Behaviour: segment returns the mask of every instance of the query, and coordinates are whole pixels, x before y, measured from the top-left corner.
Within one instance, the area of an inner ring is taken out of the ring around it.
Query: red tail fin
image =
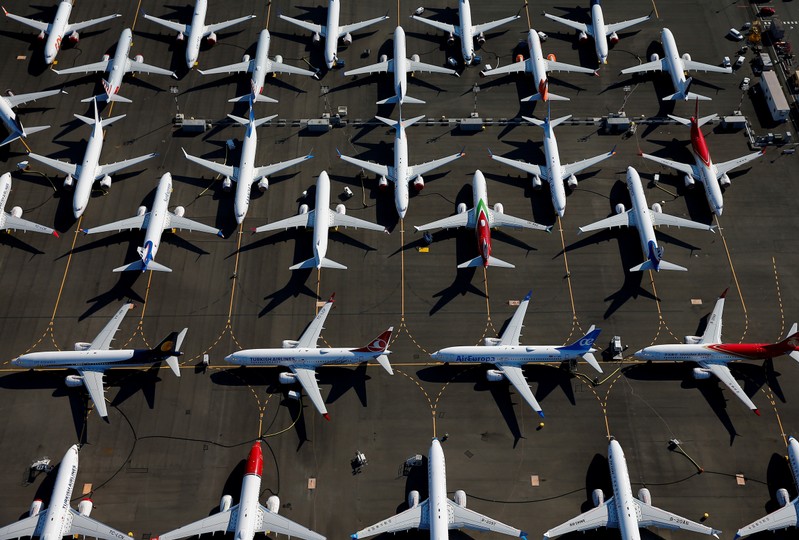
[[[364,347],[355,350],[352,352],[377,353],[382,353],[387,349],[393,331],[393,327],[389,327],[388,329],[372,340]]]
[[[765,347],[766,351],[784,354],[794,351],[799,350],[799,331],[787,336],[784,340]]]

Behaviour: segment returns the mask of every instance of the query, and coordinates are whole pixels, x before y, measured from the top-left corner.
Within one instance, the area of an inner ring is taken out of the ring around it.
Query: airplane
[[[249,452],[238,505],[232,505],[232,495],[223,495],[218,512],[170,532],[154,537],[153,540],[173,540],[221,532],[233,532],[235,540],[253,540],[255,533],[276,533],[308,540],[325,540],[325,537],[278,514],[280,507],[280,498],[275,495],[269,496],[265,507],[259,503],[259,499],[263,466],[263,457],[260,438],[254,442]]]
[[[651,13],[646,16],[617,23],[605,24],[600,0],[591,0],[591,23],[582,23],[543,12],[543,16],[579,31],[579,42],[585,42],[590,37],[594,38],[595,49],[598,63],[606,65],[609,53],[609,44],[614,45],[620,40],[617,33],[634,25],[647,21],[652,17]]]
[[[686,71],[697,71],[723,73],[732,73],[732,67],[722,67],[699,62],[692,60],[690,55],[686,53],[680,56],[673,36],[669,28],[663,28],[661,35],[661,40],[664,50],[664,56],[661,60],[657,54],[652,54],[649,62],[621,70],[621,74],[630,74],[654,71],[667,71],[671,78],[675,93],[665,97],[661,100],[687,100],[691,99],[704,100],[712,99],[689,91],[692,81],[690,77],[686,79],[685,75]]]
[[[380,534],[402,532],[413,528],[430,531],[430,540],[448,540],[450,529],[465,529],[495,532],[527,540],[526,533],[492,518],[467,509],[467,495],[462,489],[454,492],[454,500],[447,497],[445,457],[438,438],[433,438],[428,455],[428,484],[429,498],[419,503],[419,491],[413,490],[408,493],[408,509],[351,535],[352,540],[366,538]]]
[[[99,415],[108,422],[108,415],[103,377],[106,369],[114,367],[140,367],[162,362],[166,362],[176,376],[181,377],[177,357],[183,354],[180,350],[187,331],[186,327],[180,332],[173,332],[151,349],[126,349],[110,350],[111,343],[125,315],[135,306],[131,303],[126,303],[116,313],[92,342],[76,342],[73,351],[53,351],[26,353],[13,360],[12,364],[17,367],[34,369],[38,368],[53,369],[75,369],[79,375],[68,375],[64,383],[69,387],[85,386]]]
[[[327,68],[331,69],[339,64],[337,53],[338,39],[342,38],[345,45],[350,45],[353,39],[352,33],[388,19],[387,15],[348,25],[339,25],[340,6],[340,0],[329,0],[328,5],[326,25],[321,25],[279,14],[280,18],[313,33],[313,42],[317,44],[323,36],[325,38],[324,51],[324,57]]]
[[[375,102],[379,105],[394,103],[404,104],[405,103],[424,104],[424,101],[407,95],[407,73],[421,72],[440,73],[458,76],[457,71],[421,62],[417,53],[407,59],[405,32],[401,26],[396,26],[393,43],[394,50],[393,59],[389,60],[383,55],[379,63],[347,71],[343,75],[348,76],[388,72],[393,72],[395,95],[386,99]]]
[[[523,72],[531,73],[536,83],[537,93],[519,100],[525,102],[541,100],[546,101],[550,99],[555,100],[569,100],[569,98],[548,92],[548,83],[547,72],[552,71],[585,73],[586,74],[597,75],[597,71],[556,61],[554,55],[549,55],[549,58],[544,58],[539,33],[532,29],[528,31],[527,43],[530,57],[524,61],[514,62],[507,65],[480,72],[481,77]]]
[[[50,234],[59,238],[58,232],[50,228],[21,218],[23,211],[21,207],[17,206],[13,207],[10,213],[4,211],[11,189],[12,183],[11,174],[7,172],[0,176],[0,230],[18,230],[36,232],[46,234]]]
[[[706,328],[702,336],[685,336],[683,344],[654,345],[643,348],[634,354],[637,358],[647,361],[676,361],[693,362],[697,364],[692,373],[694,379],[701,380],[714,376],[730,389],[736,397],[758,416],[760,412],[735,379],[728,366],[731,361],[767,359],[787,355],[799,363],[799,333],[795,322],[784,339],[776,343],[737,343],[733,344],[723,343],[721,339],[722,317],[727,289],[719,297],[708,320]]]
[[[228,102],[243,102],[247,101],[277,103],[278,101],[262,94],[264,86],[266,74],[281,73],[318,77],[315,72],[299,68],[283,63],[283,57],[277,54],[274,60],[269,59],[270,38],[269,30],[263,29],[259,34],[255,56],[252,60],[247,54],[243,55],[242,62],[205,70],[197,70],[202,75],[209,75],[222,73],[247,72],[251,73],[251,93],[228,100]]]
[[[407,212],[409,201],[409,194],[408,183],[412,181],[416,192],[421,191],[424,187],[423,175],[464,156],[466,152],[462,151],[452,155],[425,163],[419,165],[409,166],[408,151],[408,139],[405,133],[405,129],[424,118],[424,114],[411,119],[396,121],[378,116],[376,118],[395,129],[394,150],[394,166],[382,165],[343,155],[337,150],[339,157],[345,161],[380,176],[378,184],[381,190],[386,190],[389,181],[393,182],[395,187],[394,193],[395,207],[400,218],[404,218]]]
[[[653,203],[651,210],[647,208],[647,204],[638,172],[632,167],[627,167],[627,187],[631,199],[632,207],[627,211],[622,203],[616,205],[616,215],[609,217],[579,228],[578,234],[608,228],[628,226],[637,228],[642,250],[647,257],[646,261],[633,267],[628,271],[633,272],[648,270],[666,270],[687,271],[687,268],[663,260],[663,247],[658,245],[653,226],[671,226],[707,230],[715,233],[715,225],[706,225],[682,218],[663,213],[660,203]]]
[[[27,18],[10,13],[3,7],[4,14],[9,18],[40,31],[37,39],[44,40],[47,35],[44,47],[44,58],[47,65],[53,64],[60,49],[64,38],[68,38],[72,42],[76,44],[79,40],[79,32],[85,29],[121,16],[120,14],[114,14],[78,23],[69,23],[69,19],[73,6],[73,0],[60,0],[53,22],[47,23]]]
[[[640,540],[641,536],[639,528],[652,526],[672,530],[682,530],[710,535],[716,538],[722,532],[651,505],[651,494],[648,488],[640,488],[637,498],[633,496],[628,468],[622,447],[615,438],[611,436],[608,448],[608,458],[613,494],[610,498],[605,499],[602,489],[595,489],[592,494],[594,508],[544,533],[544,540],[556,537],[567,533],[597,529],[601,527],[616,528],[620,530],[622,540]]]
[[[123,115],[100,120],[98,112],[97,101],[93,99],[94,109],[94,118],[90,118],[74,113],[74,117],[93,127],[89,137],[81,164],[72,164],[33,153],[29,153],[29,157],[67,175],[64,182],[64,188],[69,189],[74,187],[73,206],[73,214],[77,220],[84,212],[89,202],[93,183],[99,179],[101,188],[109,189],[111,185],[111,175],[121,170],[132,166],[158,155],[156,152],[134,158],[106,165],[99,165],[99,159],[102,151],[104,139],[104,132],[103,128],[127,116]]]
[[[563,181],[566,180],[570,188],[575,188],[577,184],[576,174],[602,161],[611,157],[615,154],[615,146],[610,152],[569,164],[561,165],[554,127],[570,119],[572,115],[564,116],[551,121],[549,109],[544,121],[525,116],[521,117],[527,121],[543,128],[544,132],[543,144],[546,164],[542,166],[494,155],[489,149],[492,159],[526,172],[532,175],[532,185],[534,189],[540,189],[543,179],[549,183],[550,187],[552,204],[558,216],[564,217],[566,202],[566,195]]]
[[[268,348],[241,350],[225,357],[225,361],[235,365],[246,366],[284,366],[290,369],[291,373],[281,373],[278,380],[282,384],[292,384],[299,382],[311,400],[314,406],[326,420],[330,418],[316,379],[316,368],[323,365],[360,363],[375,359],[391,376],[393,372],[387,356],[392,352],[387,349],[394,327],[390,327],[363,347],[357,348],[318,348],[317,343],[325,321],[333,306],[335,294],[333,294],[320,310],[297,341],[283,339],[282,348]]]
[[[266,191],[269,186],[268,176],[276,173],[312,158],[312,154],[307,155],[270,165],[257,167],[254,163],[257,146],[257,135],[256,128],[278,116],[274,115],[255,120],[252,104],[250,102],[249,120],[229,114],[228,117],[246,127],[245,135],[242,145],[240,162],[237,167],[223,164],[190,155],[183,149],[184,156],[189,160],[223,176],[223,190],[228,191],[232,188],[232,182],[236,182],[236,189],[234,201],[234,212],[237,223],[241,224],[246,216],[249,207],[252,185],[256,183],[260,191]]]
[[[78,535],[106,540],[118,540],[126,538],[125,534],[89,516],[93,508],[93,501],[87,497],[81,500],[76,511],[71,506],[72,495],[78,472],[79,456],[79,448],[76,443],[68,449],[60,462],[47,508],[43,510],[43,502],[40,498],[33,501],[27,516],[12,524],[0,528],[0,540],[7,540],[25,537],[36,537],[45,540],[54,540]]]
[[[592,325],[584,336],[572,344],[565,346],[524,346],[519,343],[520,334],[532,292],[530,290],[520,303],[503,334],[498,338],[485,338],[483,346],[457,346],[445,348],[431,354],[432,358],[440,362],[451,363],[473,362],[494,364],[498,369],[487,370],[486,377],[491,382],[497,382],[505,378],[512,384],[523,399],[543,418],[544,414],[528,384],[523,372],[523,365],[530,363],[572,361],[581,358],[587,362],[599,373],[603,372],[593,353],[597,351],[592,347],[601,331]]]
[[[738,530],[734,538],[736,540],[765,531],[774,531],[797,526],[799,513],[799,497],[790,500],[788,491],[784,488],[779,488],[776,493],[776,498],[781,507],[775,511]],[[788,437],[788,459],[795,484],[799,487],[799,441],[793,437]]]
[[[342,204],[338,204],[335,211],[329,209],[330,199],[330,180],[325,170],[319,174],[316,187],[316,200],[314,209],[309,211],[307,204],[301,204],[298,215],[252,229],[253,233],[264,232],[292,228],[313,228],[313,257],[290,267],[290,270],[313,268],[347,269],[347,267],[330,259],[326,258],[328,243],[328,228],[333,227],[342,227],[360,228],[377,231],[388,232],[383,226],[368,222],[364,220],[346,215],[346,207]]]
[[[187,66],[190,70],[197,64],[202,39],[206,38],[209,44],[216,44],[218,32],[256,17],[256,15],[250,15],[214,24],[206,25],[205,21],[208,5],[208,0],[196,0],[195,6],[190,24],[186,25],[152,16],[142,11],[144,18],[178,33],[177,40],[182,41],[186,40],[186,53],[185,57]]]
[[[477,266],[494,266],[514,269],[514,265],[492,256],[490,229],[503,226],[518,229],[544,230],[550,233],[552,227],[504,214],[504,206],[500,203],[496,203],[493,210],[489,208],[485,178],[481,170],[476,170],[472,178],[473,207],[467,211],[465,203],[458,204],[455,215],[420,226],[415,226],[416,231],[425,231],[438,228],[448,228],[469,227],[474,229],[477,240],[479,256],[458,265],[458,269]]]
[[[703,187],[711,211],[717,215],[721,215],[723,211],[723,197],[721,186],[728,187],[731,183],[728,172],[749,162],[765,154],[765,149],[726,162],[715,164],[713,163],[703,134],[700,128],[704,124],[717,118],[716,114],[698,118],[698,101],[695,115],[689,119],[668,115],[672,119],[684,125],[690,125],[691,146],[695,161],[694,165],[686,164],[644,153],[639,154],[644,158],[674,169],[684,174],[685,186],[690,188],[695,185],[695,179],[699,180]]]
[[[481,45],[486,41],[484,33],[520,18],[519,14],[483,24],[473,25],[469,0],[458,0],[459,23],[457,26],[413,15],[411,18],[433,27],[448,34],[448,44],[452,44],[456,36],[460,38],[462,55],[465,65],[471,65],[475,57],[474,38]]]
[[[3,96],[0,95],[0,119],[10,132],[9,136],[0,143],[1,147],[22,137],[26,138],[30,135],[49,128],[51,126],[37,126],[25,128],[12,108],[24,103],[51,96],[61,93],[63,90],[49,90],[49,91]]]
[[[105,91],[103,94],[81,100],[83,102],[89,102],[93,100],[103,101],[131,103],[131,100],[119,95],[119,91],[124,75],[132,72],[168,75],[177,78],[176,74],[172,71],[143,63],[143,55],[136,55],[133,60],[129,56],[132,40],[132,33],[129,28],[125,28],[120,35],[113,57],[105,54],[100,62],[58,70],[52,70],[59,75],[82,73],[109,72],[108,80],[103,79],[102,84]]]
[[[148,270],[166,272],[171,272],[171,269],[154,261],[155,256],[158,250],[162,233],[167,229],[180,229],[215,234],[223,238],[222,231],[184,217],[185,209],[181,206],[176,207],[174,212],[169,212],[168,207],[172,189],[172,178],[168,171],[161,178],[157,187],[152,208],[148,213],[146,206],[140,206],[136,216],[93,228],[81,229],[84,234],[93,234],[97,233],[136,229],[146,229],[143,247],[136,248],[141,260],[115,268],[114,272],[134,271],[139,270],[143,272]]]

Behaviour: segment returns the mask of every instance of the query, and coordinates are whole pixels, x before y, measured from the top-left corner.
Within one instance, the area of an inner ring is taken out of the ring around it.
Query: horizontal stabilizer
[[[540,101],[543,99],[540,93],[536,93],[536,94],[523,98],[519,101],[523,102]],[[549,92],[546,97],[550,100],[565,101],[569,101],[570,98],[562,96]]]
[[[460,264],[456,267],[460,269],[466,268],[483,266],[484,262],[481,256],[478,256],[468,261]]]
[[[104,94],[87,98],[81,100],[81,102],[86,103],[95,100],[99,102],[112,102],[131,103],[133,101],[118,94]]]
[[[516,267],[512,264],[492,256],[489,256],[488,265],[489,266],[499,267],[504,268],[514,268]]]
[[[662,98],[663,101],[692,100],[697,100],[708,101],[712,100],[712,98],[689,92],[687,94],[682,92],[678,92]]]
[[[172,272],[171,269],[154,261],[150,261],[146,266],[143,261],[139,260],[132,263],[114,269],[113,272],[138,271],[143,272],[147,270],[166,272]]]
[[[592,352],[589,352],[582,355],[582,358],[592,367],[600,373],[603,373],[603,371]]]
[[[391,375],[393,375],[393,370],[389,362],[388,357],[387,355],[383,354],[376,358],[377,362]]]
[[[24,129],[24,133],[26,137],[34,133],[36,133],[44,130],[50,128],[49,124],[44,126],[33,126],[25,127]],[[2,145],[1,143],[0,146]]]
[[[125,117],[127,115],[119,115],[119,116],[103,119],[100,121],[101,127],[105,127]],[[129,99],[128,102],[130,102]],[[121,98],[124,99],[126,98]]]
[[[648,270],[653,270],[657,271],[662,270],[687,271],[687,268],[668,262],[664,260],[660,260],[657,268],[651,260],[647,260],[647,261],[634,267],[630,268],[629,272],[634,272]]]
[[[395,95],[388,98],[375,103],[379,105],[390,104],[394,104],[399,102],[399,97]],[[406,95],[403,99],[403,103],[418,104],[425,104],[426,102],[422,100],[415,98]]]
[[[346,270],[347,268],[346,266],[327,258],[322,258],[320,262],[320,267],[323,268],[337,269]]]
[[[346,271],[347,267],[341,264],[326,258],[322,258],[318,262],[316,258],[311,258],[288,268],[292,270],[315,268],[321,268],[342,269]]]
[[[278,103],[278,100],[265,96],[262,94],[257,94],[254,101],[264,103]],[[228,102],[235,103],[244,102],[248,102],[252,98],[252,94],[248,94],[229,99]]]
[[[20,133],[12,133],[1,142],[0,141],[0,146],[3,146],[12,142],[18,139],[22,136]]]

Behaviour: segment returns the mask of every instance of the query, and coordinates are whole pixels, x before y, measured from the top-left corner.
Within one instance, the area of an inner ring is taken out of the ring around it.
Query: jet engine
[[[791,501],[790,496],[787,490],[783,488],[779,488],[776,493],[776,498],[780,506],[780,507],[784,507]]]
[[[504,376],[502,372],[494,369],[491,369],[486,372],[486,377],[489,382],[499,382],[503,380]]]
[[[41,41],[42,41],[45,39],[46,35],[47,34],[43,31],[42,31],[38,34],[37,39]]]
[[[504,212],[504,208],[502,204],[500,203],[495,203],[493,209],[496,213],[503,214]]]
[[[424,181],[423,177],[420,175],[414,180],[413,185],[414,189],[418,192],[422,191],[424,187]]]
[[[269,189],[269,181],[267,177],[263,177],[257,184],[257,188],[258,186],[259,191],[264,192]]]
[[[279,383],[284,385],[288,385],[293,384],[297,381],[297,377],[292,373],[287,372],[283,372],[279,374]]]
[[[87,342],[75,342],[74,345],[73,350],[76,351],[84,351],[89,350],[90,346],[91,348],[91,343]]]
[[[613,32],[608,38],[608,40],[611,45],[615,45],[619,40],[620,39],[617,33]]]
[[[452,45],[454,43],[455,39],[455,37],[453,33],[448,34],[447,43],[448,45]]]
[[[496,346],[500,344],[501,343],[501,339],[500,338],[496,338],[488,337],[489,338],[484,338],[484,346]]]
[[[283,340],[282,343],[282,348],[296,348],[299,343],[298,341],[292,340]]]
[[[464,508],[467,506],[467,497],[465,491],[461,490],[457,490],[454,495],[454,500],[457,505]]]
[[[684,53],[682,56],[682,60],[687,61],[691,61],[691,57],[689,53]]]
[[[145,206],[139,206],[137,210],[137,216],[143,216],[145,215],[147,211],[147,207]]]
[[[586,32],[582,31],[580,31],[578,37],[579,42],[583,43],[587,41],[588,40],[588,36]]]
[[[138,56],[137,54],[134,58],[135,61],[141,63],[144,61],[144,56],[140,54]]]
[[[709,370],[702,368],[693,368],[692,375],[695,380],[705,380],[711,378],[711,373]]]
[[[465,203],[459,203],[456,208],[456,212],[457,214],[461,214],[467,211],[467,207]]]
[[[217,34],[213,32],[207,37],[207,42],[211,45],[215,45],[218,40]]]
[[[419,503],[419,492],[415,490],[411,490],[408,494],[407,500],[409,508],[415,508]]]
[[[540,177],[536,175],[532,175],[532,188],[537,190],[542,188],[542,182]]]
[[[385,191],[387,189],[388,185],[388,180],[384,177],[386,176],[381,176],[378,182],[378,186],[381,191]]]
[[[266,507],[270,512],[274,514],[278,514],[280,507],[280,500],[278,496],[272,495],[267,500]]]
[[[227,192],[231,191],[232,187],[232,181],[230,177],[224,177],[222,185],[223,191]]]
[[[662,208],[660,204],[658,203],[653,203],[651,206],[651,210],[654,212],[658,213],[662,213]]]
[[[284,63],[283,62],[283,58],[282,55],[275,55],[274,62],[280,64]]]
[[[349,32],[343,36],[342,40],[344,44],[348,46],[352,43],[353,39],[351,34]]]
[[[14,206],[11,210],[10,214],[14,217],[19,218],[22,216],[23,211],[21,207],[19,206]]]
[[[719,179],[719,182],[722,187],[728,187],[731,185],[731,181],[727,174],[723,173]]]
[[[65,379],[65,384],[67,387],[74,388],[83,386],[83,377],[76,375],[68,375]]]
[[[595,507],[599,507],[603,504],[605,499],[603,491],[600,489],[596,489],[592,491],[592,501]]]
[[[484,33],[485,32],[480,32],[476,37],[477,43],[481,45],[484,43],[485,43],[486,39]]]
[[[111,177],[107,174],[101,179],[100,184],[101,188],[106,190],[110,189],[112,181]]]
[[[414,62],[420,62],[420,57],[418,54],[414,54],[411,56],[411,60]],[[381,57],[381,62],[383,62],[387,60],[387,56],[383,55]]]
[[[701,337],[697,336],[684,336],[684,344],[697,344],[701,341]]]
[[[109,61],[110,57],[110,55],[106,54],[105,53],[102,57],[102,61],[105,62]]]
[[[245,53],[242,57],[242,62],[249,62],[250,60],[250,55],[246,54]]]
[[[78,32],[74,32],[70,34],[68,38],[72,43],[76,44],[80,41],[79,40],[80,37]]]
[[[692,176],[688,175],[684,175],[684,180],[685,186],[689,188],[693,188],[695,184],[695,181]]]
[[[185,37],[183,33],[181,32],[179,32],[176,37],[176,40],[180,42],[184,41]]]
[[[219,511],[221,512],[225,512],[229,510],[231,508],[232,504],[232,496],[230,495],[223,495],[223,496],[220,501],[219,507]]]
[[[313,43],[317,43],[319,42],[321,38],[319,33],[314,33],[312,37],[312,39]]]
[[[90,515],[93,508],[93,503],[90,498],[86,498],[81,500],[78,506],[78,511],[80,515],[87,517]]]
[[[573,174],[569,176],[567,180],[567,184],[570,189],[573,189],[577,187],[578,183],[578,182],[575,175]]]
[[[301,215],[307,214],[309,210],[309,206],[306,204],[302,204],[299,208],[299,212],[297,212]]]
[[[654,53],[650,56],[650,61],[653,62],[655,62],[659,60],[660,58],[658,54]]]
[[[33,517],[38,515],[43,505],[43,501],[41,499],[37,499],[32,502],[32,503],[29,510],[29,517]]]
[[[647,505],[651,505],[651,495],[650,491],[646,488],[641,488],[638,492],[638,496],[637,498],[642,502]]]
[[[551,53],[547,55],[547,60],[554,62],[556,61],[556,55],[553,53]]]
[[[178,217],[183,217],[185,214],[185,208],[182,206],[177,206],[174,211],[174,214]]]
[[[344,215],[346,214],[346,208],[344,204],[339,203],[338,205],[337,203],[335,210],[337,214]]]
[[[617,205],[616,203],[615,210],[616,214],[620,214],[624,213],[626,209],[624,205],[625,204],[618,203]]]
[[[73,188],[74,180],[73,176],[68,174],[65,178],[64,183],[64,188],[69,189]]]

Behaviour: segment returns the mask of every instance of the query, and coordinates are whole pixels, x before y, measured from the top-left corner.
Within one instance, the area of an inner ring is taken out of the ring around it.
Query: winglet
[[[357,533],[353,533],[355,534],[351,534],[350,537],[353,540],[357,540],[358,536],[357,537]]]
[[[60,238],[60,236],[58,232],[59,231],[54,230],[52,234],[57,238]]]
[[[342,157],[342,155],[339,149],[337,147],[336,149],[337,155],[340,157]]]
[[[723,292],[719,297],[719,299],[721,299],[725,298],[728,291],[729,291],[729,286],[728,288],[723,291]]]
[[[225,239],[223,231],[221,229],[219,230],[218,230],[216,234],[221,238]]]
[[[328,301],[328,303],[330,303],[334,302],[335,297],[335,293],[336,292],[332,293]]]
[[[760,415],[759,409],[753,409],[753,411],[757,416],[761,416]]]
[[[529,301],[531,299],[532,291],[531,289],[524,298],[523,301]]]
[[[553,227],[553,225],[551,225],[546,228],[546,232],[551,234]]]
[[[609,153],[610,153],[611,157],[612,156],[616,154],[616,145],[614,145],[614,146]]]
[[[2,8],[5,15],[6,15],[7,17],[8,13],[4,6]]]
[[[330,417],[328,413],[324,413],[323,416],[326,419],[324,420],[330,421]]]
[[[492,151],[491,152],[490,148],[486,149],[488,150],[489,156],[493,157],[494,155]]]
[[[83,228],[79,229],[81,233],[83,233],[85,235],[89,233],[89,229],[86,229]]]
[[[527,540],[527,533],[525,531],[521,531],[519,537],[520,538],[524,540]]]
[[[544,418],[544,414],[542,410],[541,410],[537,411],[537,412],[540,417],[540,418]]]

